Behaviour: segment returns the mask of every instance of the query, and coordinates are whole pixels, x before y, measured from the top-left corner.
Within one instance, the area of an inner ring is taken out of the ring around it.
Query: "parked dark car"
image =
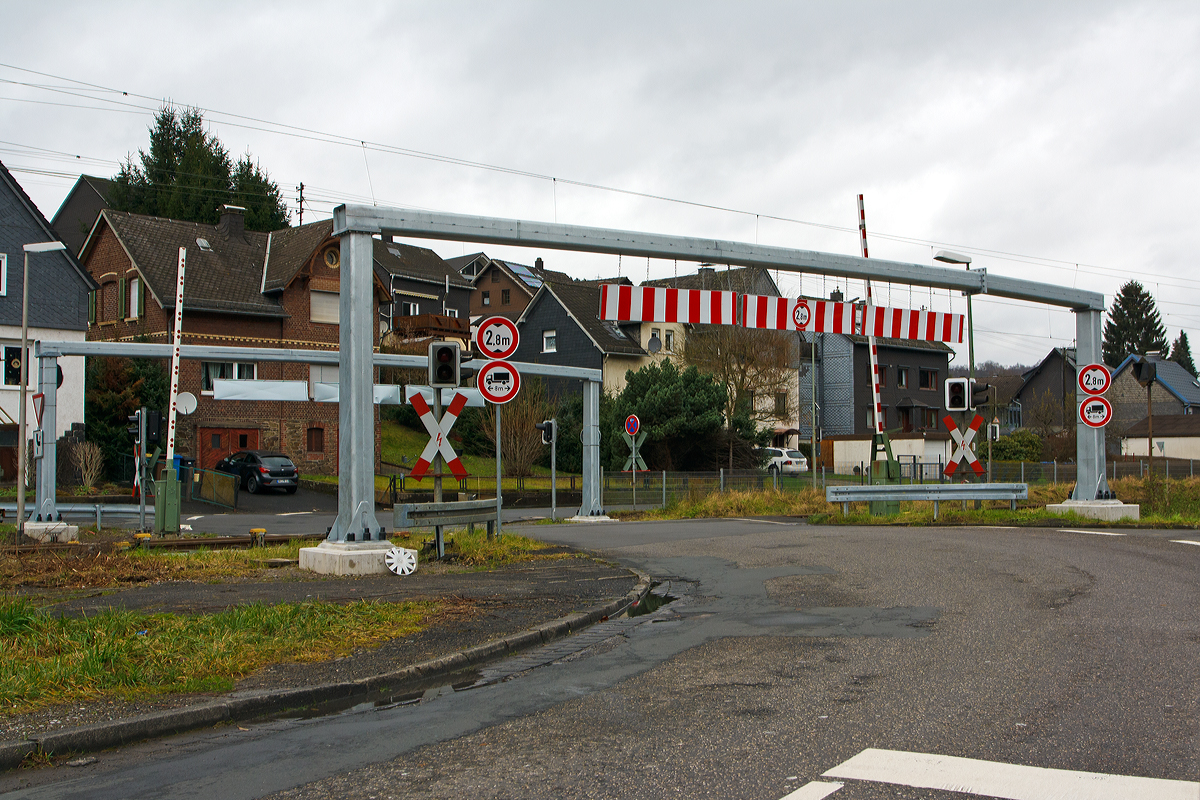
[[[298,485],[298,471],[290,458],[284,454],[258,451],[241,451],[228,456],[215,466],[215,470],[239,476],[243,487],[253,494],[264,488],[281,488],[290,494],[296,493]]]

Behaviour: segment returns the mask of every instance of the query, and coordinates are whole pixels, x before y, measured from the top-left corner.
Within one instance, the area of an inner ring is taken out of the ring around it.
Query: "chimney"
[[[539,271],[544,270],[544,263],[542,257],[537,257],[535,260],[535,268]]]
[[[842,302],[844,298],[843,292],[839,288],[830,293],[830,300],[834,302]]]
[[[226,204],[219,206],[220,217],[217,228],[225,240],[229,240],[233,238],[244,239],[245,221],[245,208]]]
[[[701,264],[698,269],[698,274],[701,278],[701,289],[708,289],[709,277],[715,277],[715,269],[713,265]]]

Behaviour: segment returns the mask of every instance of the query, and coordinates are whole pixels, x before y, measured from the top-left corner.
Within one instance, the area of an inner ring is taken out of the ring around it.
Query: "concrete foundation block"
[[[607,515],[589,516],[576,515],[565,519],[565,521],[572,522],[582,522],[586,523],[597,522],[612,522],[617,521]]]
[[[65,543],[78,540],[78,526],[59,522],[46,522],[26,521],[24,529],[25,535],[41,543]]]
[[[1084,517],[1107,521],[1118,521],[1124,519],[1135,521],[1140,520],[1140,506],[1136,504],[1126,504],[1118,500],[1106,500],[1078,501],[1068,499],[1062,503],[1056,504],[1051,504],[1046,507],[1049,512],[1061,514],[1071,512]]]
[[[395,546],[386,541],[352,542],[337,542],[323,541],[317,547],[303,548],[299,551],[299,567],[316,573],[342,576],[375,574],[388,572],[384,555]]]

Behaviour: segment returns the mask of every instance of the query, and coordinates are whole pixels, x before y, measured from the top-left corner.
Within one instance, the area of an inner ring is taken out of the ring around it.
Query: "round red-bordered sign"
[[[481,321],[476,330],[475,343],[478,350],[485,358],[498,360],[506,359],[513,355],[517,349],[519,342],[519,333],[515,323],[503,316],[494,316]]]
[[[1093,396],[1085,399],[1079,407],[1079,417],[1088,427],[1097,428],[1106,426],[1111,420],[1113,416],[1113,409],[1111,403],[1105,398],[1101,396]]]
[[[1111,387],[1112,379],[1110,370],[1103,364],[1091,364],[1078,369],[1077,383],[1081,391],[1088,395],[1102,395]]]
[[[635,436],[638,432],[640,428],[640,419],[635,415],[630,414],[625,421],[625,430],[628,435]]]
[[[504,404],[514,399],[520,388],[520,376],[515,366],[504,361],[496,360],[487,363],[480,370],[477,377],[477,387],[484,399],[495,404]]]
[[[806,329],[811,319],[811,312],[806,301],[801,298],[793,309],[792,315],[794,323],[797,329]]]

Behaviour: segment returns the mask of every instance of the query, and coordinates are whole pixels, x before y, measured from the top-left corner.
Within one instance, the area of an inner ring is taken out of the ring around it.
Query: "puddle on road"
[[[418,703],[424,700],[431,700],[448,693],[467,690],[477,685],[481,674],[475,669],[448,676],[440,676],[413,683],[407,683],[402,692],[387,688],[368,693],[335,699],[273,714],[260,718],[266,720],[306,720],[342,714]]]
[[[627,613],[629,617],[637,617],[653,613],[665,606],[678,599],[677,597],[669,594],[656,594],[652,592],[645,596],[642,600],[632,605],[629,609]]]

